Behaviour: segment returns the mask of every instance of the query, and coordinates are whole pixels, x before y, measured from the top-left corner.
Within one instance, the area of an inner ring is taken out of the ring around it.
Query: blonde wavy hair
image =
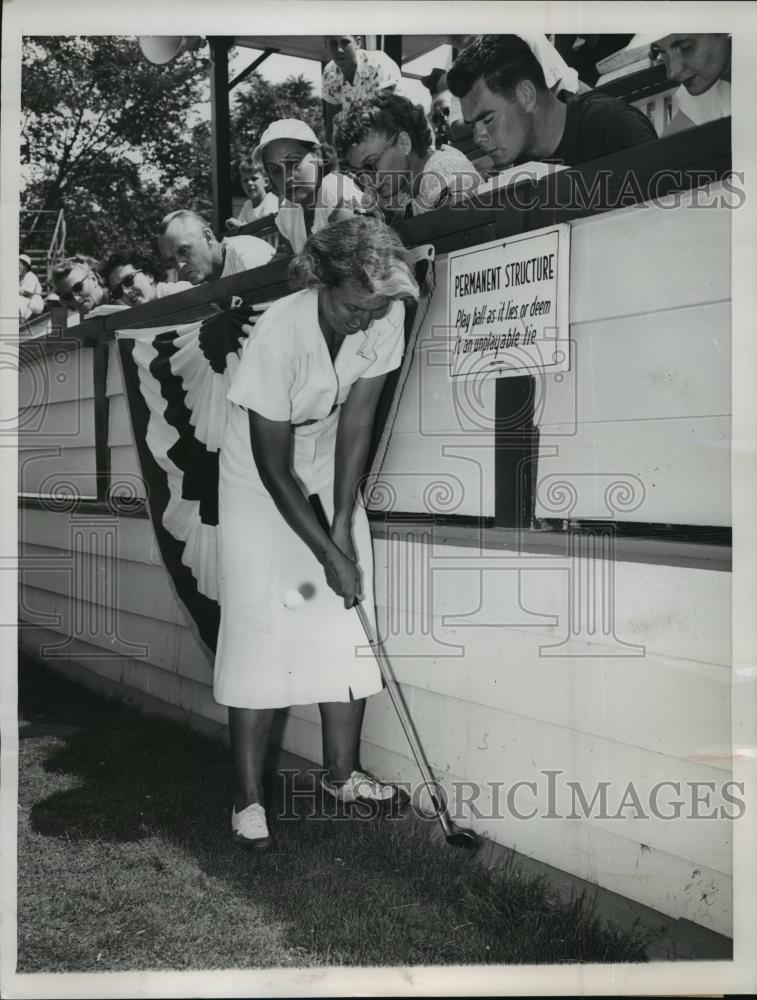
[[[419,292],[412,268],[410,256],[397,235],[388,225],[374,218],[357,215],[319,230],[309,237],[301,254],[294,258],[289,271],[290,281],[294,288],[335,287],[349,280],[372,295],[384,296],[393,299],[418,300]]]

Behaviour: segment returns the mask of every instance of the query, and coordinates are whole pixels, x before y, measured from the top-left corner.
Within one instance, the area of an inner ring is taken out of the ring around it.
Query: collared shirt
[[[340,105],[345,108],[357,100],[369,100],[385,88],[398,85],[401,78],[401,72],[396,63],[382,51],[357,49],[357,65],[353,82],[349,83],[340,68],[332,61],[327,64],[322,74],[322,99],[329,104]]]
[[[675,92],[673,96],[674,111],[681,111],[694,125],[698,125],[731,115],[731,83],[725,80],[718,80],[710,89],[700,95],[696,96],[689,94],[685,87],[681,86]]]
[[[257,322],[233,374],[227,398],[236,405],[231,407],[221,447],[220,464],[221,483],[228,482],[267,494],[250,449],[249,409],[270,420],[289,421],[292,429],[291,469],[307,492],[318,492],[333,480],[335,438],[340,416],[339,405],[345,401],[353,384],[360,379],[382,375],[400,366],[404,345],[404,304],[395,301],[385,316],[372,322],[368,329],[345,337],[333,362],[318,321],[318,289],[306,289],[273,302]]]
[[[404,304],[399,301],[393,302],[385,316],[372,322],[367,330],[345,336],[333,363],[318,318],[318,289],[306,289],[280,299],[271,304],[259,320],[245,345],[227,395],[228,399],[269,419],[297,424],[326,418],[337,404],[343,403],[355,381],[385,374],[399,366],[404,348]]]
[[[256,237],[248,235],[241,235],[227,238],[222,241],[225,248],[224,264],[220,277],[224,277],[258,267],[267,263],[275,253],[273,247],[265,241]]]

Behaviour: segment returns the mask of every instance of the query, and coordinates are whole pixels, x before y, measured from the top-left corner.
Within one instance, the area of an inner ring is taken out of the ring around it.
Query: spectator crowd
[[[238,216],[226,221],[226,234],[219,237],[203,217],[182,208],[164,217],[156,235],[160,259],[143,248],[121,248],[97,260],[77,253],[52,267],[50,304],[57,298],[82,317],[105,305],[135,306],[185,290],[197,284],[264,265],[277,253],[300,253],[309,235],[353,214],[372,214],[390,223],[471,198],[484,178],[485,168],[478,159],[478,168],[458,147],[461,138],[471,134],[491,173],[533,161],[573,166],[657,139],[655,129],[643,112],[620,99],[586,86],[544,36],[509,34],[454,39],[460,51],[449,71],[436,71],[423,79],[432,97],[430,114],[397,92],[401,79],[400,68],[383,52],[363,49],[361,36],[325,36],[325,46],[331,58],[323,70],[322,98],[332,109],[323,138],[302,120],[272,120],[238,170],[246,199]],[[666,133],[730,114],[731,39],[727,34],[645,36],[652,64],[664,64],[667,77],[680,85],[675,97],[675,113]],[[44,310],[42,290],[27,253],[19,256],[19,316],[26,321]],[[268,216],[274,223],[265,239],[235,233],[241,227]]]

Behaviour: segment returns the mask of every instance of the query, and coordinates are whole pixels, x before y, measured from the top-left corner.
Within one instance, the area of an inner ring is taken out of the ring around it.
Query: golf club
[[[380,672],[393,704],[434,807],[436,816],[442,828],[447,844],[457,847],[476,851],[480,845],[478,836],[471,830],[457,827],[449,817],[441,788],[432,774],[399,687],[396,681],[388,658],[380,642],[373,637],[369,619],[361,603],[357,602],[354,606],[368,641],[376,659]],[[324,530],[329,531],[329,524],[322,504],[317,494],[311,494],[309,501]]]

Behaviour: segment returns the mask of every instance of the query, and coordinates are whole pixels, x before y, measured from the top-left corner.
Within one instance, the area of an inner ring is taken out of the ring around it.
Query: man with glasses
[[[655,140],[657,136],[651,123],[642,112],[623,101],[596,91],[588,91],[561,101],[548,89],[541,66],[526,42],[517,35],[485,35],[478,37],[460,54],[447,74],[449,88],[461,101],[465,121],[473,127],[474,139],[490,156],[498,169],[530,161],[556,162],[570,166],[596,159],[617,151]]]
[[[163,219],[159,228],[158,246],[161,254],[166,263],[176,268],[180,279],[195,285],[252,269],[267,263],[274,254],[274,250],[269,243],[256,237],[244,235],[218,240],[209,224],[202,216],[187,210],[179,210],[169,214]]]

